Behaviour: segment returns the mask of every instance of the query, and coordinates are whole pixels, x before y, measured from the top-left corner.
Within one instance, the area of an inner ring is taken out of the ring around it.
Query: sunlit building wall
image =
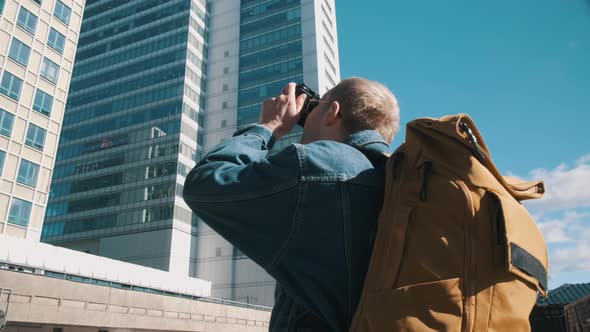
[[[58,143],[77,45],[85,0],[0,0],[0,234],[6,234],[39,242],[50,189],[50,181],[56,158]]]

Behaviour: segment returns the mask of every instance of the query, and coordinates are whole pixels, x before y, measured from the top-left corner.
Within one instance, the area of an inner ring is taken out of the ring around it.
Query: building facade
[[[340,81],[334,0],[153,0],[131,1],[101,0],[87,3],[52,185],[42,241],[90,253],[212,281],[212,294],[216,297],[269,306],[273,304],[274,281],[260,268],[194,216],[181,197],[185,177],[202,155],[243,126],[257,121],[261,102],[277,94],[288,81],[303,82],[322,94]],[[299,139],[300,129],[277,144],[283,146]]]
[[[191,228],[195,219],[181,197],[183,178],[195,164],[201,138],[204,102],[207,49],[207,2],[203,0],[155,0],[133,1],[106,0],[87,2],[66,111],[43,233],[43,241],[95,254],[185,275],[194,275]]]
[[[85,0],[0,0],[0,233],[39,241],[50,188],[50,181],[56,158],[58,143],[78,40]]]

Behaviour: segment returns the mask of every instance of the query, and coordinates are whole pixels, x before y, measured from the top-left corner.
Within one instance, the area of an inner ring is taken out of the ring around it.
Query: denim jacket
[[[237,132],[234,137],[220,144],[207,154],[187,176],[184,187],[183,197],[192,210],[208,225],[262,267],[277,280],[274,305],[270,326],[270,331],[346,331],[350,324],[358,303],[372,249],[372,241],[383,199],[385,160],[382,153],[389,152],[389,146],[377,132],[368,130],[351,135],[344,143],[332,141],[319,141],[304,145],[293,144],[270,156],[269,149],[273,143],[270,130],[262,126],[254,125]]]

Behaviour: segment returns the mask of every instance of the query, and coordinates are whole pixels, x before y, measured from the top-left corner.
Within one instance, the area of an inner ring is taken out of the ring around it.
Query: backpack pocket
[[[547,295],[548,281],[548,256],[546,244],[541,233],[534,220],[523,205],[511,197],[507,197],[491,192],[499,204],[499,212],[497,220],[497,244],[503,248],[504,264],[508,271],[534,286],[535,289],[545,296]]]
[[[459,331],[462,324],[463,303],[460,277],[431,282],[423,283],[392,289],[385,289],[366,295],[366,310],[371,312],[370,320],[365,319],[360,323],[359,330],[366,331],[448,331],[449,326]]]

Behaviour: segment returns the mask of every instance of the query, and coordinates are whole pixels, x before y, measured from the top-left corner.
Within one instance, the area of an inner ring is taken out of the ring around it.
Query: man
[[[270,327],[270,331],[346,331],[350,324],[359,300],[372,249],[372,240],[383,199],[385,154],[399,126],[399,111],[396,99],[388,89],[379,83],[360,78],[350,78],[343,81],[323,96],[318,105],[307,118],[300,144],[293,144],[273,155],[268,154],[274,140],[288,134],[298,121],[305,95],[295,96],[296,85],[290,82],[280,95],[263,103],[259,124],[238,131],[233,138],[222,143],[209,152],[188,175],[184,187],[183,197],[192,210],[213,229],[262,267],[278,281]]]

